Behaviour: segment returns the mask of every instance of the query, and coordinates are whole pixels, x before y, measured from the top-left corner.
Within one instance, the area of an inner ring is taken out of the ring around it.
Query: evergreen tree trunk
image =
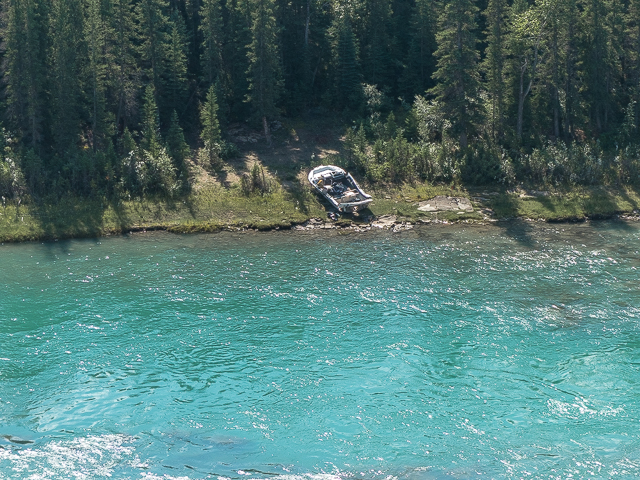
[[[533,85],[536,80],[540,57],[541,40],[547,35],[548,8],[547,4],[534,4],[530,8],[524,0],[516,0],[511,7],[510,16],[510,27],[509,42],[512,66],[511,70],[513,75],[518,77],[517,100],[516,135],[517,143],[521,143],[523,138],[525,102],[532,89]]]
[[[271,135],[269,125],[266,116],[263,116],[262,120],[265,137],[268,145],[271,146]]]
[[[560,104],[559,81],[559,66],[560,62],[559,53],[559,27],[557,21],[557,17],[553,21],[551,44],[552,79],[553,103],[552,107],[553,113],[553,130],[555,139],[560,138]]]
[[[311,17],[311,0],[307,0],[306,5],[305,27],[304,34],[304,44],[305,48],[309,48],[310,23]]]
[[[525,87],[525,78],[524,80],[527,65],[526,61],[521,67],[520,74],[519,90],[518,103],[517,118],[516,129],[516,136],[519,142],[521,142],[523,133],[523,126],[524,104],[526,98],[530,90],[533,80],[534,79],[530,79],[526,88]]]
[[[577,25],[577,11],[576,0],[568,0],[566,5],[567,33],[565,53],[565,114],[565,138],[568,140],[574,137],[574,128],[575,106],[578,102],[575,84],[575,78],[577,69],[576,40],[575,30]]]

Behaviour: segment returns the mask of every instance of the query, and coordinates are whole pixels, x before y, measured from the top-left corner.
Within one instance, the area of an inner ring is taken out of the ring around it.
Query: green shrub
[[[640,185],[640,145],[636,145],[627,146],[616,155],[613,161],[613,168],[615,172],[616,179],[623,184]]]
[[[158,153],[155,155],[148,151],[140,148],[138,148],[129,152],[122,162],[122,174],[121,183],[124,191],[128,191],[130,195],[141,197],[148,194],[153,195],[160,195],[173,196],[179,191],[179,184],[176,178],[176,169],[171,159],[164,148],[159,149]]]
[[[220,159],[227,160],[239,157],[240,153],[237,145],[231,142],[222,140],[220,147]]]
[[[8,157],[3,159],[0,158],[0,195],[10,199],[19,197],[26,189],[24,178],[20,169],[12,158]]]
[[[241,182],[240,186],[243,194],[248,196],[254,193],[259,193],[262,195],[273,192],[274,187],[273,182],[265,175],[264,168],[259,164],[255,162],[249,174],[243,174],[241,177]]]
[[[176,181],[176,170],[172,161],[165,148],[161,148],[155,156],[150,151],[142,150],[143,157],[142,168],[138,171],[140,183],[144,193],[156,194],[173,196],[177,191],[179,186]]]
[[[581,144],[573,143],[569,145],[563,142],[549,143],[541,148],[534,149],[531,153],[522,156],[521,161],[523,168],[522,176],[533,184],[548,185],[591,185],[604,182],[606,166],[605,156],[598,144],[585,143]]]
[[[18,198],[27,191],[27,187],[24,176],[19,164],[16,160],[16,155],[12,148],[16,141],[1,127],[0,132],[0,196],[10,199]]]

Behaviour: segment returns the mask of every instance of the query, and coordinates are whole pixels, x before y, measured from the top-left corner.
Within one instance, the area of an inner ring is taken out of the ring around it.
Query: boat
[[[321,165],[311,170],[308,175],[309,183],[335,208],[341,212],[356,212],[364,208],[373,201],[372,197],[364,192],[352,176],[340,167],[329,165]]]

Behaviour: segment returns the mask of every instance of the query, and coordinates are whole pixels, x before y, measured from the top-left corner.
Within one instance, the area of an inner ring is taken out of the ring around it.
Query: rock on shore
[[[450,211],[459,211],[472,212],[473,210],[472,204],[468,198],[460,197],[437,196],[429,200],[418,203],[418,210],[427,212]]]

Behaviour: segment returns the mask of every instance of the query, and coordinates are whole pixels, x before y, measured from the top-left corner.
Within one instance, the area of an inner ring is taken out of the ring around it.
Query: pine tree
[[[223,10],[223,17],[226,18],[224,32],[224,46],[223,57],[228,70],[228,83],[222,82],[219,88],[220,97],[219,104],[225,115],[245,119],[249,113],[251,106],[246,100],[249,89],[249,79],[247,74],[250,63],[248,52],[252,40],[251,19],[252,5],[249,0],[228,0],[225,4]]]
[[[169,21],[167,16],[168,4],[167,0],[140,0],[136,8],[137,18],[139,31],[140,53],[146,68],[148,78],[151,80],[156,91],[162,92],[163,83],[162,79],[165,69],[166,50],[168,42],[168,33],[170,28]]]
[[[271,141],[268,118],[278,114],[277,101],[281,84],[281,63],[278,45],[278,33],[274,11],[274,0],[253,0],[252,31],[252,41],[249,47],[249,94],[248,98],[255,112],[256,116],[262,120],[265,136],[270,145]]]
[[[310,58],[310,47],[309,43],[312,13],[312,0],[276,0],[278,4],[279,24],[283,26],[281,30],[281,46],[283,85],[288,94],[282,98],[283,108],[289,113],[300,112],[309,101],[311,69]]]
[[[166,113],[164,117],[165,122],[170,112],[177,111],[184,112],[186,103],[188,90],[187,79],[187,53],[186,30],[182,16],[177,10],[174,10],[171,16],[170,27],[170,33],[167,44],[165,47],[164,82],[161,111]]]
[[[185,39],[187,43],[186,53],[187,51],[188,79],[201,79],[203,74],[201,61],[202,59],[202,37],[200,27],[202,19],[200,14],[203,0],[172,0],[171,8],[180,12],[184,21],[185,29]],[[192,118],[184,119],[192,124]]]
[[[87,61],[85,67],[85,76],[88,80],[91,116],[90,124],[91,132],[91,146],[94,152],[99,148],[108,146],[112,142],[107,140],[113,126],[108,124],[106,112],[107,66],[112,60],[111,56],[106,43],[108,32],[100,0],[86,0],[85,36],[87,48]]]
[[[221,136],[218,115],[218,105],[214,86],[211,85],[207,94],[206,101],[201,108],[200,119],[202,124],[201,139],[204,145],[204,149],[209,165],[214,166],[217,161],[220,150]]]
[[[486,39],[487,44],[483,68],[486,80],[486,87],[491,103],[490,111],[491,125],[491,134],[496,139],[502,139],[504,128],[505,107],[504,102],[505,76],[505,62],[506,52],[505,37],[507,0],[489,0],[485,15],[487,24]]]
[[[131,155],[134,153],[138,146],[129,128],[125,127],[123,135],[120,137],[118,145],[119,152],[126,157]]]
[[[525,104],[531,92],[538,75],[538,70],[541,57],[541,43],[547,31],[548,17],[545,5],[539,3],[530,7],[525,0],[515,0],[509,10],[509,28],[507,44],[509,45],[509,58],[508,73],[513,91],[513,99],[512,103],[515,107],[516,126],[515,130],[517,142],[522,142],[524,128]]]
[[[379,86],[380,88],[393,86],[393,75],[391,58],[393,54],[393,45],[392,38],[389,32],[392,14],[389,0],[368,0],[366,4],[368,8],[366,19],[365,39],[362,43],[363,58],[362,67],[366,83]]]
[[[331,9],[326,8],[327,4],[318,0],[304,0],[304,27],[293,42],[298,43],[301,35],[303,40],[301,53],[288,53],[285,63],[294,64],[298,66],[297,74],[299,75],[299,91],[302,98],[300,108],[309,107],[318,98],[322,96],[325,90],[331,89],[332,81],[331,63],[332,59],[331,38],[329,32],[332,20],[332,13]]]
[[[45,127],[48,115],[47,94],[48,80],[46,63],[49,45],[48,28],[49,11],[48,3],[31,0],[7,0],[5,7],[7,14],[7,23],[5,28],[6,52],[7,69],[5,75],[7,86],[9,113],[12,125],[20,135],[24,142],[38,152],[46,136]]]
[[[629,82],[628,91],[629,103],[633,105],[633,117],[640,120],[640,0],[630,0],[628,12],[626,20],[627,26],[626,32],[627,42],[627,53],[626,55],[629,60],[628,74]],[[638,133],[637,124],[634,133]]]
[[[154,157],[158,155],[162,147],[162,141],[160,133],[160,121],[159,114],[155,98],[155,90],[152,84],[148,84],[145,91],[142,115],[142,123],[141,140],[140,145],[142,149],[147,151]]]
[[[584,22],[585,28],[583,30],[585,46],[582,64],[583,68],[582,76],[586,79],[585,90],[585,96],[589,106],[592,129],[597,133],[601,133],[606,130],[613,112],[614,93],[617,87],[616,62],[616,50],[613,46],[614,35],[608,24],[609,17],[617,7],[617,0],[612,0],[606,3],[602,0],[587,0],[584,5]]]
[[[571,136],[577,106],[584,103],[576,86],[578,75],[582,76],[584,72],[578,72],[578,58],[577,54],[578,40],[576,33],[581,31],[584,27],[578,16],[578,11],[576,0],[548,0],[544,2],[539,1],[537,7],[545,16],[546,20],[545,33],[541,35],[542,56],[539,81],[547,85],[549,92],[540,91],[540,96],[547,98],[550,106],[550,117],[544,122],[552,124],[550,130],[554,138],[563,137],[568,140]],[[544,130],[545,126],[540,125],[537,129]]]
[[[432,77],[436,67],[434,53],[437,47],[435,36],[435,9],[432,0],[416,0],[409,26],[410,36],[404,70],[401,82],[403,91],[409,99],[417,95],[423,95],[425,91],[433,86]]]
[[[438,60],[434,78],[440,82],[431,89],[444,112],[452,122],[451,131],[459,136],[459,141],[462,148],[466,148],[468,143],[468,136],[473,133],[481,118],[481,114],[478,99],[479,94],[478,61],[476,30],[476,22],[477,8],[471,0],[453,0],[445,5],[438,22],[439,32],[436,37],[438,45],[435,54]]]
[[[565,52],[565,80],[566,84],[564,89],[566,97],[565,104],[565,134],[570,138],[575,135],[575,121],[579,105],[578,90],[579,92],[578,65],[578,60],[577,31],[579,27],[578,22],[578,9],[576,0],[567,0],[567,36]]]
[[[303,47],[300,56],[294,53],[286,56],[290,64],[298,66],[297,73],[297,82],[295,82],[298,91],[302,97],[301,106],[308,106],[310,103],[316,74],[312,72],[313,68],[311,63],[317,63],[313,57],[314,43],[312,39],[322,36],[317,31],[315,26],[317,22],[311,22],[312,18],[320,16],[316,7],[317,3],[310,0],[304,0],[304,14]],[[298,42],[286,42],[289,44]]]
[[[567,97],[565,93],[566,77],[565,63],[566,45],[569,40],[569,7],[572,0],[538,0],[529,8],[522,2],[513,3],[520,13],[511,17],[513,21],[509,47],[517,45],[519,49],[517,65],[513,64],[512,79],[519,78],[517,92],[514,96],[518,99],[517,127],[524,128],[525,122],[531,132],[545,132],[554,139],[562,138],[562,117],[566,115]],[[520,130],[520,138],[525,134]]]
[[[394,57],[392,57],[392,63],[394,64],[399,80],[406,68],[406,57],[408,54],[413,35],[415,31],[413,27],[413,22],[418,9],[417,7],[421,0],[414,0],[412,3],[405,0],[392,0],[390,5],[392,12],[391,27],[389,34],[392,36],[394,49]],[[435,51],[435,21],[436,19],[435,14],[430,15],[431,32],[433,43],[433,51]],[[428,5],[435,6],[433,0]],[[404,84],[400,84],[400,88],[404,88]]]
[[[51,39],[52,43],[51,67],[50,76],[52,83],[52,100],[53,105],[52,126],[54,143],[58,154],[63,154],[76,145],[80,135],[80,123],[83,91],[80,81],[82,72],[80,61],[85,51],[85,45],[83,41],[83,21],[81,4],[80,0],[67,0],[62,2],[53,2],[53,7],[51,15],[52,29]]]
[[[360,78],[356,41],[351,25],[350,19],[344,13],[335,20],[333,29],[336,37],[334,58],[336,82],[335,83],[335,95],[338,108],[355,112],[361,109],[363,98],[362,86]]]
[[[560,46],[564,35],[563,23],[565,10],[561,1],[554,1],[550,13],[550,35],[548,41],[548,65],[547,82],[551,91],[552,124],[553,134],[556,139],[560,137],[561,103],[560,99],[561,85],[560,71],[562,62]]]
[[[205,78],[208,85],[211,85],[221,80],[223,67],[223,32],[222,13],[220,4],[220,0],[203,0],[200,11],[201,23],[199,28],[202,35],[202,53],[201,57],[202,69]]]
[[[179,171],[183,171],[185,167],[185,159],[189,153],[189,148],[185,140],[183,130],[180,125],[177,112],[174,110],[171,116],[169,126],[166,137],[167,152],[172,159],[177,170]]]
[[[109,90],[111,97],[110,108],[115,118],[116,127],[121,131],[125,131],[137,109],[137,91],[139,87],[139,65],[134,41],[136,36],[132,0],[111,0],[109,16],[108,38],[107,43],[113,59],[108,65]]]

